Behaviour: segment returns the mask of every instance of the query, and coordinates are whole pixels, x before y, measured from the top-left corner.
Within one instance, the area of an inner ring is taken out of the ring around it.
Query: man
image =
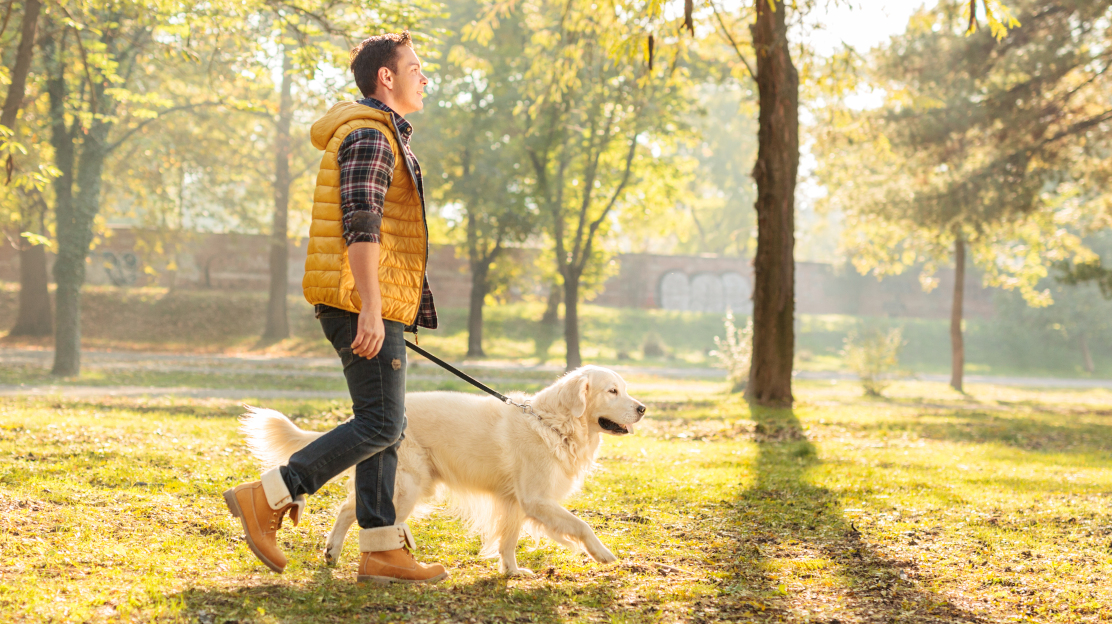
[[[408,32],[371,37],[351,51],[351,68],[364,100],[337,104],[311,128],[312,144],[325,152],[317,179],[303,290],[342,362],[352,400],[354,417],[291,456],[288,464],[265,472],[260,481],[243,484],[224,494],[233,515],[241,518],[249,548],[270,568],[280,573],[287,563],[275,536],[287,511],[295,525],[304,507],[304,498],[349,467],[356,465],[357,519],[361,529],[358,581],[436,582],[447,575],[441,564],[422,565],[413,558],[414,541],[406,524],[397,524],[392,500],[398,451],[405,427],[404,404],[406,358],[403,331],[437,327],[436,313],[426,277],[427,239],[421,169],[408,144],[413,129],[404,116],[422,109],[426,82]]]

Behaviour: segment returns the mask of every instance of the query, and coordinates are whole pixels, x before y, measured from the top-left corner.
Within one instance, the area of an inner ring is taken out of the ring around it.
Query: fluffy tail
[[[291,455],[323,434],[301,430],[282,414],[274,410],[244,405],[248,412],[240,417],[240,431],[246,439],[246,446],[265,468],[269,468],[287,463]]]

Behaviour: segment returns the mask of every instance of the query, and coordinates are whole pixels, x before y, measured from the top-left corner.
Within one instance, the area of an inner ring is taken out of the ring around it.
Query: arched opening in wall
[[[746,315],[752,313],[752,289],[749,279],[736,272],[722,274],[721,279],[723,284],[727,308],[736,314]]]
[[[660,295],[659,299],[661,308],[669,310],[689,310],[690,286],[687,276],[679,271],[670,271],[661,278],[659,286]]]
[[[708,312],[724,312],[726,308],[726,301],[723,283],[719,276],[711,274],[698,274],[691,280],[691,292],[689,309],[693,311]]]

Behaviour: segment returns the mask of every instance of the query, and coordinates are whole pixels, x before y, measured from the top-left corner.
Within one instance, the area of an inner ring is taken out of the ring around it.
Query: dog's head
[[[537,395],[534,400],[535,405],[548,411],[568,412],[574,418],[584,420],[590,433],[608,433],[614,435],[622,435],[632,432],[632,425],[644,417],[646,407],[628,394],[624,380],[616,373],[608,369],[595,366],[584,366],[564,376],[555,384]]]

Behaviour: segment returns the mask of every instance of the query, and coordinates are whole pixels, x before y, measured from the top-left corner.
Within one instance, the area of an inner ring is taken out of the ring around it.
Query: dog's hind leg
[[[513,576],[533,575],[532,569],[518,568],[516,558],[516,551],[525,516],[520,506],[511,501],[499,500],[495,503],[498,519],[493,537],[498,538],[498,552],[500,560],[499,568],[501,573]]]
[[[589,525],[555,502],[548,500],[534,500],[523,501],[522,506],[528,517],[543,526],[550,536],[557,541],[566,544],[570,541],[581,545],[593,559],[601,563],[609,563],[617,561],[617,557],[604,545],[600,542]]]
[[[348,494],[338,512],[334,526],[327,539],[323,557],[328,565],[336,565],[347,533],[356,519],[356,504],[355,481],[354,477],[350,477],[347,481]]]

